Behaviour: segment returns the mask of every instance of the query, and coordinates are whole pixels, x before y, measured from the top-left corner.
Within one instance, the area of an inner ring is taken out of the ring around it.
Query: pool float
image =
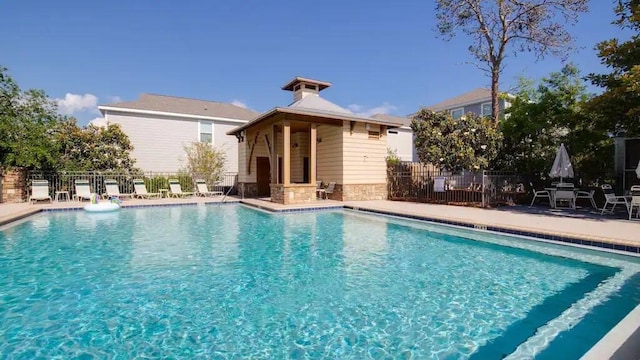
[[[112,198],[107,202],[100,202],[100,196],[96,194],[92,194],[90,203],[84,206],[84,210],[88,212],[109,212],[119,210],[121,201],[116,198]]]

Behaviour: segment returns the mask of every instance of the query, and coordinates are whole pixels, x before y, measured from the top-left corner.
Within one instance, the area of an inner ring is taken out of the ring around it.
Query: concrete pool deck
[[[273,203],[265,199],[241,199],[234,197],[226,197],[225,203],[241,203],[266,210],[277,212],[338,207],[344,207],[362,210],[468,224],[480,229],[495,227],[521,232],[555,235],[629,246],[640,247],[640,221],[598,216],[592,213],[578,214],[566,211],[549,211],[542,208],[530,208],[518,206],[509,206],[491,209],[382,200],[370,201],[351,201],[345,202],[322,200],[310,204],[298,205],[284,205]],[[44,210],[61,209],[81,209],[87,202],[70,201],[49,203],[41,202],[37,204],[22,203],[0,204],[0,226]],[[208,204],[221,202],[223,197],[188,197],[186,198],[167,198],[147,200],[133,199],[123,201],[123,207],[136,206],[195,204]]]

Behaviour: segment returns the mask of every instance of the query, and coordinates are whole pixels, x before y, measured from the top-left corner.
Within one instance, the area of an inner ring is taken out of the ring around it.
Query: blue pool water
[[[0,358],[32,359],[37,358],[225,358],[458,359],[532,358],[579,357],[640,301],[637,263],[623,257],[599,256],[593,252],[570,249],[576,258],[566,258],[566,247],[542,245],[495,235],[490,242],[486,234],[345,211],[330,211],[273,215],[240,206],[181,206],[131,209],[109,214],[74,212],[42,214],[0,231]],[[540,246],[547,254],[525,248],[529,246]]]

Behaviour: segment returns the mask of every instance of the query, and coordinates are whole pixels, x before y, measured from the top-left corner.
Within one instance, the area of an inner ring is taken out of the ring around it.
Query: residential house
[[[428,107],[428,109],[438,112],[446,111],[450,112],[453,118],[457,119],[468,113],[472,113],[483,116],[491,116],[492,112],[491,93],[491,89],[482,88],[478,88],[471,91],[449,99],[434,105]],[[501,113],[510,106],[509,101],[502,98],[498,101]]]
[[[101,105],[99,109],[104,116],[106,123],[119,124],[128,136],[134,148],[131,155],[136,161],[136,166],[146,171],[161,172],[174,172],[184,167],[185,147],[196,141],[209,143],[224,150],[227,156],[226,171],[236,173],[238,168],[237,147],[237,139],[225,133],[255,117],[258,113],[245,108],[226,103],[152,94],[142,94],[138,100]]]
[[[321,181],[325,184],[336,183],[332,192],[328,191],[328,197],[337,201],[387,199],[386,168],[387,130],[402,127],[403,123],[393,120],[362,117],[321,97],[320,92],[330,87],[331,83],[300,77],[296,77],[281,88],[293,92],[293,103],[284,107],[276,107],[226,133],[238,138],[238,184],[241,195],[249,197],[256,196],[268,196],[274,202],[286,204],[308,203],[316,200],[317,182]]]
[[[395,151],[397,156],[403,161],[417,161],[417,154],[415,150],[413,132],[411,128],[411,119],[407,117],[403,117],[385,114],[376,114],[370,117],[374,119],[399,123],[401,126],[387,130],[387,147],[390,149]]]

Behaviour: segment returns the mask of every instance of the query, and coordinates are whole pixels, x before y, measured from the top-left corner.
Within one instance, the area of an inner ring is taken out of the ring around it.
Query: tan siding
[[[317,146],[317,180],[327,183],[334,181],[341,184],[343,180],[343,159],[342,155],[343,137],[343,127],[339,127],[326,125],[320,125],[317,129],[317,137],[322,140]],[[346,124],[348,130],[348,122]]]
[[[215,147],[223,150],[226,154],[226,161],[225,172],[238,172],[238,142],[236,137],[231,135],[226,135],[226,132],[231,130],[238,126],[238,124],[224,123],[214,123],[214,136],[213,143]]]
[[[349,123],[345,122],[343,129],[343,164],[344,173],[343,184],[369,184],[382,183],[386,182],[386,164],[385,160],[387,144],[384,132],[379,139],[368,139],[368,131],[373,131],[380,132],[380,127],[377,125],[371,125],[370,129],[366,131],[364,123],[356,123],[353,133],[351,133]]]
[[[291,181],[294,182],[299,183],[303,182],[304,178],[304,162],[303,158],[309,156],[309,136],[310,136],[308,132],[298,132],[293,134],[291,138],[291,143],[299,145],[296,147],[291,149]]]
[[[247,147],[248,142],[245,137],[245,140],[238,144],[238,182],[248,182],[246,169],[247,163],[247,158],[248,154]]]
[[[270,143],[271,142],[270,133],[266,130],[270,129],[265,128],[260,130],[253,153],[251,159],[248,158],[251,153],[251,149],[256,139],[256,130],[252,130],[248,131],[245,140],[247,144],[246,153],[246,158],[248,162],[249,160],[251,165],[250,174],[246,175],[245,181],[251,183],[257,181],[256,174],[257,169],[256,160],[257,157],[269,157],[264,138],[264,134],[268,134]],[[246,163],[243,168],[239,171],[246,173],[247,171]]]

